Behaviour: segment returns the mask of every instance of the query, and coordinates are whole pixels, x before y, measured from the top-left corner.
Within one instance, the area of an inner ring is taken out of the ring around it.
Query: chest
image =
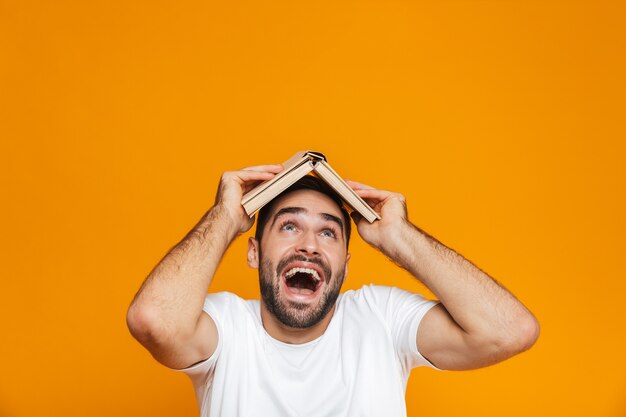
[[[293,348],[278,345],[263,332],[258,330],[242,332],[233,344],[223,351],[215,370],[211,391],[214,398],[231,399],[222,402],[220,415],[348,416],[379,415],[405,415],[404,392],[406,381],[402,376],[391,340],[384,326],[373,321],[363,327],[349,321],[338,320],[330,327],[322,338],[309,346]],[[222,407],[237,407],[227,412]]]

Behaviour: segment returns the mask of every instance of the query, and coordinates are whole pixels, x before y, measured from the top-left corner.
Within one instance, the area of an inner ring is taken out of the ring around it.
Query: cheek
[[[330,260],[330,265],[333,271],[334,271],[334,275],[341,275],[342,278],[345,271],[347,263],[346,260],[345,255],[343,256],[336,256],[332,259],[328,259]]]
[[[265,258],[266,259],[262,259],[260,268],[259,273],[260,271],[260,279],[269,282],[273,281],[274,277],[274,272],[275,270],[274,265],[269,259]]]
[[[263,252],[273,259],[279,258],[292,249],[297,241],[297,239],[292,236],[288,235],[282,235],[280,236],[272,236],[272,238],[267,240],[263,242]]]

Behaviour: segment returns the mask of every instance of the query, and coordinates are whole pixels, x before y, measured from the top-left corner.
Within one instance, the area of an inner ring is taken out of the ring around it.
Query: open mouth
[[[323,281],[318,272],[314,269],[303,267],[294,267],[287,270],[285,274],[285,284],[292,293],[304,295],[310,295],[316,292],[321,286]]]

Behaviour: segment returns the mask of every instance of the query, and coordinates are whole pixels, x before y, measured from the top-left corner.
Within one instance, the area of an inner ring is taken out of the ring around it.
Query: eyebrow
[[[344,224],[342,220],[338,217],[334,215],[327,213],[321,213],[321,215],[325,220],[333,222],[337,224],[341,230],[343,235],[344,229]]]
[[[275,222],[281,217],[287,214],[297,214],[304,213],[308,212],[308,210],[302,207],[284,207],[277,211],[277,212],[274,216],[271,226],[274,226]]]
[[[274,216],[271,226],[273,227],[276,221],[281,217],[287,214],[295,214],[308,213],[307,209],[303,207],[284,207],[277,211],[277,212]],[[340,228],[343,235],[344,229],[344,223],[341,218],[332,214],[323,212],[319,214],[324,220],[333,222],[337,224]]]

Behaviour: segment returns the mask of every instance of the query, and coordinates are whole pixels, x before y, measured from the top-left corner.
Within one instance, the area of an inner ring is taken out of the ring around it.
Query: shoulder
[[[383,297],[387,296],[395,288],[393,287],[371,284],[367,285],[363,285],[361,288],[354,290],[348,290],[342,294],[342,298],[348,300],[362,300],[374,297]]]
[[[349,290],[342,294],[342,301],[344,302],[363,303],[381,305],[387,304],[392,299],[404,296],[414,295],[413,294],[405,290],[395,287],[370,284],[369,285],[365,285],[356,290]]]
[[[352,290],[348,290],[340,295],[338,302],[339,307],[346,312],[354,312],[361,315],[366,312],[371,312],[382,317],[386,308],[389,297],[393,290],[393,287],[382,286],[371,284],[365,285],[358,289]]]
[[[203,310],[213,318],[218,320],[226,318],[228,316],[239,315],[248,313],[254,315],[255,307],[258,309],[259,300],[246,300],[235,294],[230,292],[207,293],[204,301]]]
[[[346,308],[367,308],[377,311],[388,319],[391,318],[400,311],[412,310],[431,307],[438,302],[429,300],[420,294],[411,292],[397,287],[370,284],[362,287],[356,290],[349,290],[342,294],[340,301]]]
[[[236,294],[230,292],[224,291],[225,292],[208,293],[205,298],[205,305],[245,305],[252,301],[257,301],[255,300],[247,300],[242,298]]]

